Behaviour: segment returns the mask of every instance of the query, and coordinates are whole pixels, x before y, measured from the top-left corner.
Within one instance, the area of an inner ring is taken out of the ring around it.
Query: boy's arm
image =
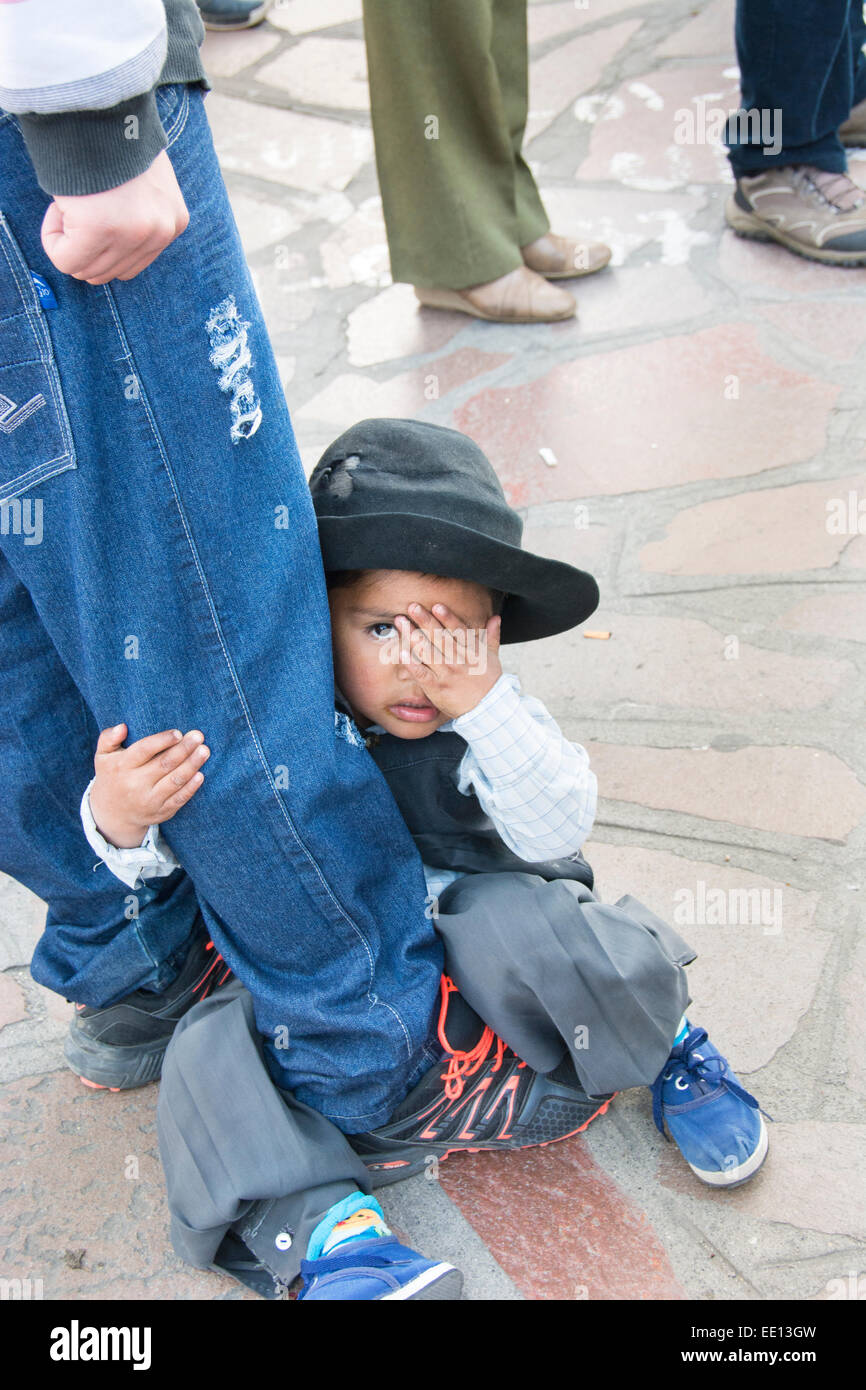
[[[464,793],[471,787],[507,845],[520,857],[531,862],[569,856],[577,852],[592,828],[597,802],[597,783],[584,748],[567,740],[541,701],[521,694],[519,678],[512,673],[504,673],[475,707],[450,723],[469,745],[460,767],[459,788]]]
[[[134,889],[140,877],[167,876],[180,864],[159,835],[156,826],[172,817],[193,797],[203,781],[202,766],[210,754],[200,730],[191,730],[184,737],[179,730],[166,730],[123,747],[128,727],[124,723],[101,731],[94,760],[95,774],[82,799],[81,816],[88,842],[114,875]]]
[[[167,876],[181,866],[168,845],[161,835],[157,824],[150,825],[141,845],[134,848],[120,848],[112,844],[102,836],[95,823],[90,804],[91,781],[85,791],[81,804],[80,813],[85,835],[91,847],[113,875],[132,889],[140,887],[142,881],[149,878]]]

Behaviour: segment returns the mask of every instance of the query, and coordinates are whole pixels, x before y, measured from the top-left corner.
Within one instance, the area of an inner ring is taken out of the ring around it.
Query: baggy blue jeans
[[[853,106],[866,98],[866,62],[862,51],[866,35],[862,0],[737,0],[735,31],[743,110],[765,112],[765,133],[759,137],[757,128],[729,119],[726,139],[734,177],[752,176],[773,167],[795,164],[807,164],[838,173],[847,169],[846,152],[837,135],[838,128],[848,117]],[[781,119],[781,148],[765,154],[769,144],[777,145],[776,126]]]
[[[0,868],[48,902],[47,923],[31,964],[36,981],[89,1006],[109,1004],[143,984],[164,985],[201,912],[217,947],[251,993],[275,1080],[349,1133],[383,1123],[435,1055],[427,1047],[442,965],[441,947],[424,907],[426,889],[420,859],[384,780],[363,746],[335,726],[329,616],[314,513],[271,349],[216,161],[199,87],[160,87],[157,96],[172,163],[191,216],[188,229],[136,279],[94,287],[60,274],[42,251],[39,228],[50,198],[38,187],[16,119],[0,111],[0,774]],[[131,741],[165,728],[201,728],[212,751],[201,789],[163,831],[185,869],[132,892],[95,861],[81,829],[78,804],[91,774],[98,730],[126,721]],[[30,273],[48,281],[57,307],[43,307]]]

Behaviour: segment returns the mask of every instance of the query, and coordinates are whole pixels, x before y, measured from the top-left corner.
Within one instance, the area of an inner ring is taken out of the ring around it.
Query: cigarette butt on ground
[[[611,636],[611,631],[592,630],[588,630],[583,633],[584,638],[600,640],[609,640]]]

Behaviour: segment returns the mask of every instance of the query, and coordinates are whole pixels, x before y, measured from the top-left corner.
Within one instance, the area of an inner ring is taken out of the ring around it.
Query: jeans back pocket
[[[51,341],[31,276],[6,217],[0,211],[0,504],[62,471],[77,467],[72,438]]]

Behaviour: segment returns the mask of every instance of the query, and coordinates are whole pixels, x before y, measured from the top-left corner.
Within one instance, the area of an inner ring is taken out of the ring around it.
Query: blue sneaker
[[[210,30],[221,31],[231,31],[255,26],[265,19],[271,0],[196,0],[205,27]]]
[[[657,1128],[663,1135],[666,1120],[671,1135],[694,1173],[704,1182],[717,1187],[733,1187],[750,1179],[762,1165],[768,1152],[768,1133],[758,1101],[742,1087],[727,1061],[709,1041],[706,1031],[688,1025],[688,1033],[673,1049],[665,1067],[652,1085],[653,1115]]]
[[[363,1241],[350,1241],[344,1250],[317,1259],[301,1261],[303,1287],[297,1300],[340,1301],[435,1300],[458,1300],[462,1289],[463,1279],[459,1270],[447,1263],[430,1261],[399,1243],[391,1235]]]

